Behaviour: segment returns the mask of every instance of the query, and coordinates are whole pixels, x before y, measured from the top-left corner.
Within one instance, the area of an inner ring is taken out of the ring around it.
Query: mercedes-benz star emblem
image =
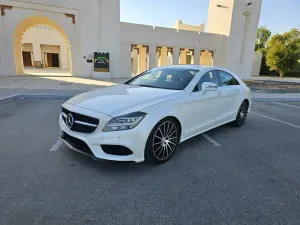
[[[72,115],[73,114],[68,114],[66,120],[66,124],[69,129],[71,129],[73,127],[74,119]]]

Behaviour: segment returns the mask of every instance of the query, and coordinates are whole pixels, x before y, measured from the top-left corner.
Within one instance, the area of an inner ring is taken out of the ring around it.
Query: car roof
[[[159,68],[178,68],[187,69],[198,70],[200,71],[207,68],[214,69],[221,69],[223,68],[212,66],[208,66],[196,65],[186,64],[183,64],[179,65],[171,65],[156,67]]]
[[[200,73],[203,70],[209,71],[212,70],[221,70],[226,72],[232,75],[233,76],[241,83],[243,82],[241,78],[233,72],[228,69],[222,67],[214,66],[206,66],[190,64],[182,64],[178,65],[171,65],[156,67],[159,68],[178,68],[195,70],[199,70]]]

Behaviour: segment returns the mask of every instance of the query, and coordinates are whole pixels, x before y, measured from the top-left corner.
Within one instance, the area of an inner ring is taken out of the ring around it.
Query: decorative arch
[[[149,69],[149,45],[136,44],[132,44],[131,47],[131,75],[134,76],[135,76]]]
[[[194,51],[196,50],[192,49],[184,48],[180,48],[179,60],[179,64],[194,64]]]
[[[68,46],[69,60],[69,64],[70,72],[72,72],[71,55],[71,45],[66,33],[65,32],[61,26],[60,26],[55,22],[51,19],[45,16],[32,16],[25,19],[16,27],[14,35],[14,54],[15,58],[16,74],[22,74],[24,71],[24,67],[22,61],[22,44],[23,34],[29,29],[34,26],[39,24],[46,25],[47,25],[57,30],[62,36],[66,42],[67,48]]]
[[[157,46],[156,52],[156,56],[157,66],[172,65],[173,63],[173,49],[172,47],[162,46]]]
[[[212,50],[201,50],[200,57],[200,65],[208,66],[212,66],[213,65],[214,55],[214,51]]]

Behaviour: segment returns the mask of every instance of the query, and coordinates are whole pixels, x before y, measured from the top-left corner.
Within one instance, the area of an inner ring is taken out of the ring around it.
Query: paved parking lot
[[[59,134],[58,119],[62,100],[19,100],[0,106],[0,224],[163,224],[300,224],[300,115],[300,102],[278,103],[254,103],[246,125],[239,129],[226,125],[208,132],[205,137],[201,135],[182,143],[171,161],[161,166],[152,166],[145,163],[133,164],[110,162],[96,162],[87,157],[72,151],[63,145],[55,145]]]

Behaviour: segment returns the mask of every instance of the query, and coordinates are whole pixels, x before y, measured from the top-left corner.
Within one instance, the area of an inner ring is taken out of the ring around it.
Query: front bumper
[[[62,137],[67,146],[73,150],[89,156],[96,160],[101,159],[115,161],[140,162],[144,162],[144,151],[148,136],[147,127],[146,125],[140,124],[135,128],[130,130],[123,131],[107,132],[102,132],[103,126],[105,125],[99,125],[94,133],[88,134],[72,131],[68,129],[63,120],[61,114],[59,121],[61,131],[72,137],[73,137],[82,141],[89,147],[90,151],[86,151],[81,149],[64,138]],[[129,155],[113,155],[105,153],[101,147],[101,145],[114,145],[123,146],[127,148],[133,152]]]

